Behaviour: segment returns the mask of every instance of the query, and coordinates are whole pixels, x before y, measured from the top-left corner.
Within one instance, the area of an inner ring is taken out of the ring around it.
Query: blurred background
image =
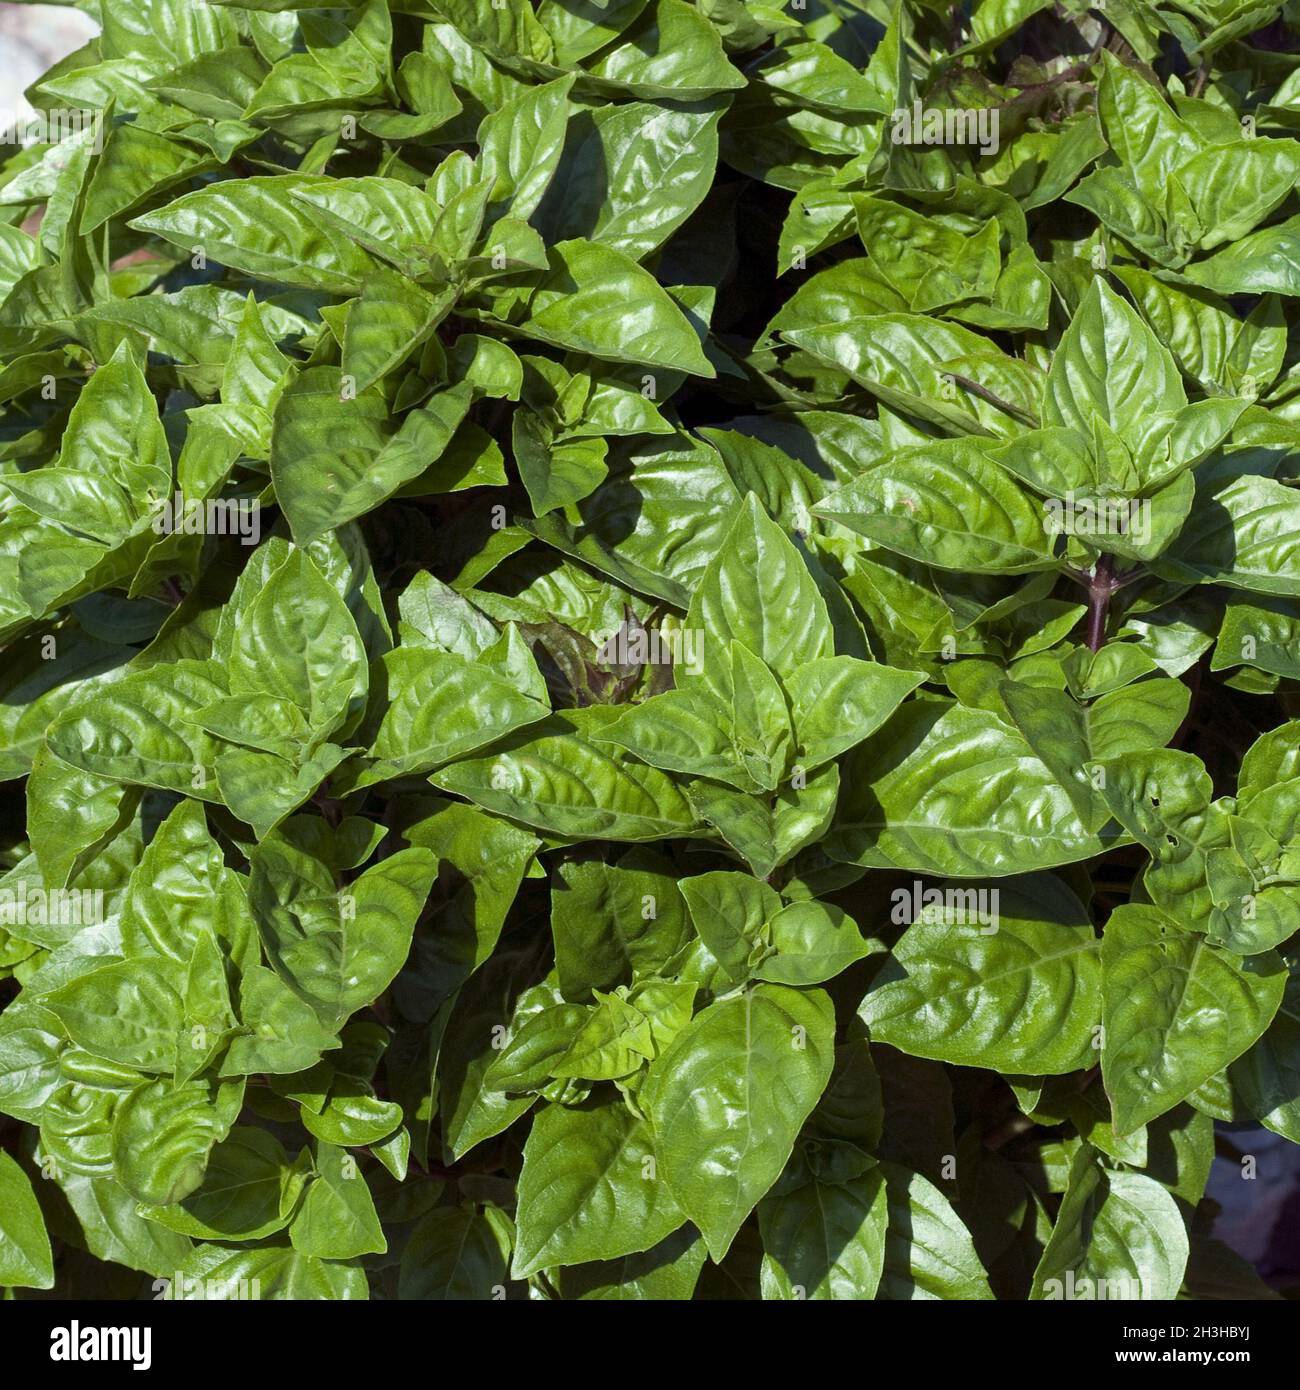
[[[97,32],[98,26],[81,11],[61,6],[0,3],[0,106],[7,111],[26,110],[22,92],[55,62],[82,45]]]

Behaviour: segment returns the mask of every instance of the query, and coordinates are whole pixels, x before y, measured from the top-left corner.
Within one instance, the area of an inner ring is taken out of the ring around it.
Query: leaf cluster
[[[1267,1297],[1272,1292],[1213,1236],[1215,1122],[1251,1121],[1300,1143],[1300,14],[1294,2],[939,0],[376,0],[322,9],[287,0],[102,0],[99,34],[30,88],[51,139],[5,150],[0,166],[0,896],[0,1287],[137,1297],[162,1278],[175,1298],[496,1299]]]

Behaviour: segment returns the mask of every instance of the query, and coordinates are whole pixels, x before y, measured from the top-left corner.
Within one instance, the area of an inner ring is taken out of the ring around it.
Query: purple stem
[[[1088,587],[1088,621],[1087,644],[1090,650],[1095,653],[1104,645],[1107,615],[1111,596],[1117,587],[1114,576],[1114,559],[1108,554],[1103,554],[1098,560]]]

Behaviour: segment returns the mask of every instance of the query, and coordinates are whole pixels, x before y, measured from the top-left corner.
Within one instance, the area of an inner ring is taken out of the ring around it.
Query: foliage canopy
[[[351,7],[101,0],[102,33],[30,89],[45,132],[0,163],[0,778],[0,1286],[217,1297],[254,1282],[261,1298],[1053,1298],[1104,1280],[1112,1298],[1268,1292],[1213,1236],[1204,1194],[1217,1122],[1248,1118],[1300,1143],[1300,447],[1300,58],[1294,3],[1045,1],[369,0]]]

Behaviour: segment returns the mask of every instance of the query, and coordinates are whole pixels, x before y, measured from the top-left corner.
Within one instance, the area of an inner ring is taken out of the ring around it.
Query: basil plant
[[[1300,5],[1259,0],[975,0],[359,0],[84,0],[98,32],[33,84],[0,159],[0,1274],[7,1297],[350,1299],[1151,1299],[1276,1296],[1216,1234],[1207,1182],[1218,1137],[1225,1180],[1254,1176],[1260,1128],[1300,1141]]]

